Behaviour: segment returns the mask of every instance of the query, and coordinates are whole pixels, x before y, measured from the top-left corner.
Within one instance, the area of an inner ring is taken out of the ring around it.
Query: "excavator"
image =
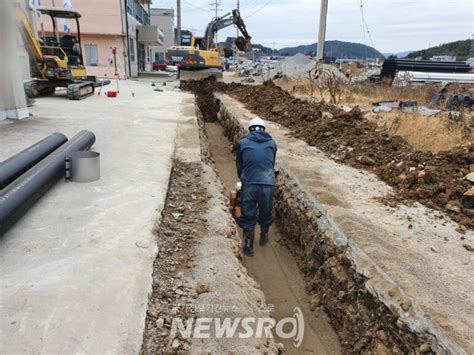
[[[51,17],[53,32],[52,36],[47,37],[43,29],[41,39],[36,35],[26,13],[19,10],[18,17],[25,46],[30,58],[30,69],[32,80],[24,82],[24,89],[29,98],[54,95],[56,88],[67,88],[67,95],[70,100],[80,100],[94,94],[96,78],[92,76],[87,76],[81,49],[81,37],[79,19],[81,15],[76,10],[48,7],[39,7],[35,10],[42,15]],[[77,36],[67,32],[60,38],[58,28],[57,19],[75,19],[77,27]]]
[[[182,81],[204,79],[213,76],[220,80],[223,75],[223,66],[221,58],[221,51],[217,47],[214,40],[216,33],[220,30],[232,25],[236,25],[242,35],[236,39],[235,44],[240,51],[251,51],[251,37],[248,33],[244,22],[238,9],[221,17],[218,17],[209,23],[203,37],[192,36],[190,46],[173,46],[167,49],[166,58],[168,63],[178,66],[178,78]]]

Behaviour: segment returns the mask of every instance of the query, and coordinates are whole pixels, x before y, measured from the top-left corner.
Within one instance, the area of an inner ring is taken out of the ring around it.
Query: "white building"
[[[156,8],[151,8],[150,13],[150,24],[157,27],[163,34],[164,38],[163,45],[151,47],[152,55],[151,54],[152,62],[161,63],[165,60],[165,55],[166,49],[174,45],[175,40],[174,21],[174,9]]]

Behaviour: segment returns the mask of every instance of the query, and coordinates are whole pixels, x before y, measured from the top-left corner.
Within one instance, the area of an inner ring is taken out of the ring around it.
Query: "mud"
[[[355,167],[368,170],[374,173],[382,180],[394,188],[394,193],[385,201],[389,204],[419,202],[428,207],[444,211],[463,228],[474,229],[474,197],[464,195],[473,185],[465,179],[474,161],[474,145],[470,142],[463,146],[447,151],[435,153],[415,149],[405,140],[398,136],[392,136],[374,123],[366,119],[357,107],[348,112],[328,104],[297,99],[271,82],[256,86],[247,86],[235,83],[228,84],[205,81],[201,82],[188,82],[183,88],[197,92],[198,101],[208,105],[210,92],[217,91],[226,93],[245,104],[248,109],[264,118],[281,124],[289,128],[294,136],[322,150],[333,159]],[[216,110],[211,106],[205,109],[211,120]]]

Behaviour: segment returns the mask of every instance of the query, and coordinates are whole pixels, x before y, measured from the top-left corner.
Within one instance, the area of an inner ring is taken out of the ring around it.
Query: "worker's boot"
[[[255,234],[253,229],[251,230],[244,230],[244,238],[243,253],[248,256],[254,256],[253,246],[254,242]]]
[[[269,227],[261,227],[261,231],[259,243],[260,246],[264,246],[268,243],[268,239]]]

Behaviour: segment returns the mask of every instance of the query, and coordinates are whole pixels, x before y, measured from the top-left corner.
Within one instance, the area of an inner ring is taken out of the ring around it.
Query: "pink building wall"
[[[121,5],[124,1],[116,0],[71,0],[74,9],[80,12],[82,16],[80,20],[81,26],[81,32],[85,34],[99,34],[122,35],[122,18]],[[44,18],[45,28],[47,30],[52,30],[51,23],[48,18]],[[53,6],[52,4],[53,0],[41,0],[41,6]],[[56,7],[62,8],[62,0],[54,0]],[[71,21],[71,25],[72,29],[75,29],[74,21]]]
[[[109,61],[112,51],[111,47],[117,47],[117,57],[118,71],[121,78],[125,77],[125,56],[126,50],[124,42],[125,40],[125,33],[123,33],[122,15],[124,10],[120,5],[124,2],[120,0],[71,0],[74,10],[77,10],[82,16],[80,19],[81,32],[82,52],[86,62],[86,54],[85,45],[89,44],[93,44],[97,45],[98,57],[98,66],[86,66],[88,75],[94,75],[98,77],[114,77],[115,71],[113,64],[109,65]],[[51,20],[47,16],[43,16],[43,21],[45,32],[52,32]],[[52,0],[41,0],[41,6],[53,6]],[[76,25],[74,20],[69,20],[71,31],[76,34]],[[55,7],[62,7],[62,0],[55,0]],[[59,21],[58,26],[61,35],[63,33],[63,23]],[[37,29],[41,28],[38,24]]]
[[[93,75],[99,77],[114,77],[115,69],[113,62],[111,62],[112,56],[112,51],[111,47],[117,47],[117,66],[120,79],[126,77],[126,72],[124,55],[126,51],[124,44],[123,36],[114,35],[82,34],[82,45],[84,56],[84,60],[86,60],[85,55],[85,46],[89,44],[93,44],[97,45],[98,55],[98,66],[86,66],[88,75]]]

